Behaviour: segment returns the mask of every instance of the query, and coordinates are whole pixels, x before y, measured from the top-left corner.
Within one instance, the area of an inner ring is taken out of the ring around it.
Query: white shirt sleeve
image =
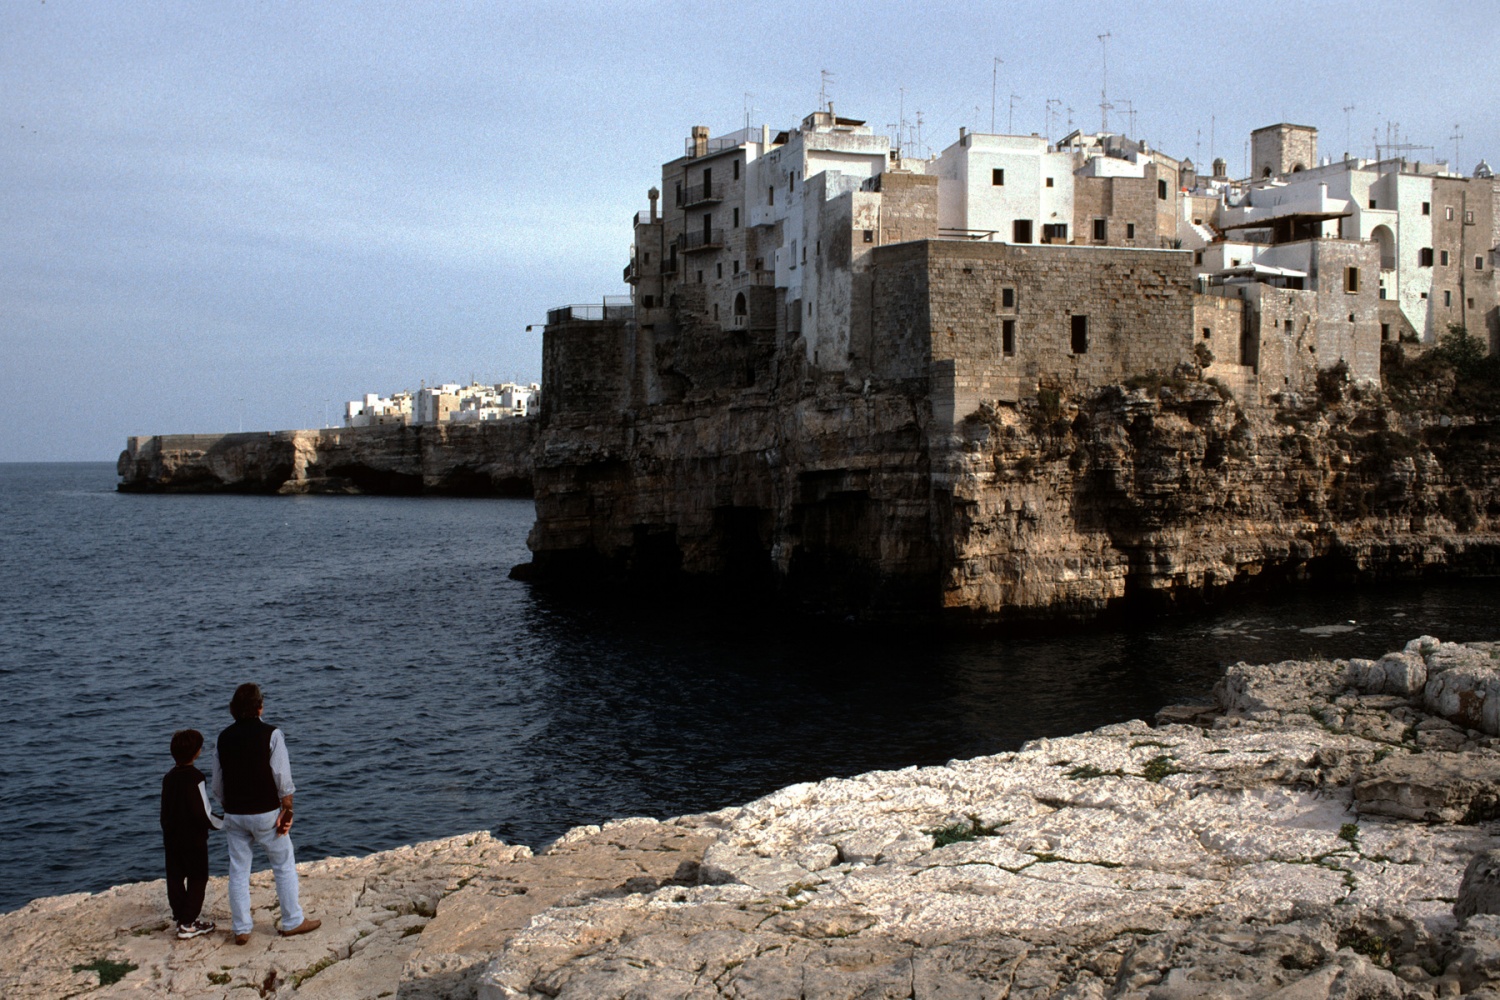
[[[217,746],[215,746],[210,762],[210,778],[209,785],[216,800],[222,803],[224,799],[222,774],[218,755]]]
[[[272,732],[270,743],[270,765],[277,787],[278,795],[283,798],[295,792],[289,762],[289,757],[286,749],[282,732],[277,729]]]
[[[206,783],[199,781],[198,788],[206,816],[210,825],[214,829],[222,829],[222,820],[213,814],[209,801],[205,784]]]

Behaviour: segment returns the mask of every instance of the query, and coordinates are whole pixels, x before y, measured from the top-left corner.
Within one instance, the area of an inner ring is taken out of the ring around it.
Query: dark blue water
[[[1376,655],[1424,632],[1455,639],[1495,638],[1498,586],[1492,582],[1379,589],[1358,594],[1300,591],[1217,613],[1043,639],[946,636],[662,605],[653,611],[556,603],[505,575],[527,556],[530,502],[352,497],[150,496],[116,493],[110,465],[0,465],[0,796],[9,817],[0,827],[0,910],[43,896],[160,876],[157,798],[173,729],[193,726],[211,738],[230,719],[225,707],[235,685],[253,679],[266,690],[266,718],[286,731],[298,792],[298,858],[359,853],[486,827],[509,841],[538,845],[573,825],[626,815],[668,816],[741,802],[791,782],[982,754],[1151,713],[1167,702],[1206,694],[1225,663],[1309,655]]]

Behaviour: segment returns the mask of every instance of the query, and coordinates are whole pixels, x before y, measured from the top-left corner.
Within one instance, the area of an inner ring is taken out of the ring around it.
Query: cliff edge
[[[1165,709],[1155,727],[1133,721],[1073,737],[1036,740],[1014,753],[793,786],[740,807],[667,821],[631,819],[573,830],[540,854],[475,834],[374,855],[304,864],[304,902],[326,925],[308,938],[278,939],[269,933],[274,892],[264,873],[253,884],[258,934],[242,949],[219,937],[172,941],[160,882],[37,901],[0,919],[0,987],[7,997],[162,995],[236,997],[253,987],[261,996],[631,1000],[737,998],[1131,998],[1409,998],[1500,997],[1500,643],[1450,644],[1425,636],[1380,659],[1230,667],[1210,704]],[[211,886],[207,916],[224,922],[222,881]]]

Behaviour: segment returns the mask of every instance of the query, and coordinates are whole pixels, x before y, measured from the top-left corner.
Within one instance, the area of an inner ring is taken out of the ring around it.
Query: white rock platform
[[[1165,709],[1155,725],[1130,721],[1078,736],[1034,741],[1015,753],[790,787],[739,808],[665,821],[634,819],[574,830],[539,855],[475,834],[370,856],[302,865],[305,905],[326,927],[303,938],[275,939],[267,911],[250,946],[236,947],[222,935],[181,943],[168,938],[161,882],[38,901],[0,918],[0,996],[19,997],[149,995],[631,1000],[1152,998],[1333,998],[1500,997],[1500,644],[1456,645],[1425,637],[1377,661],[1231,666],[1209,706]],[[105,987],[97,971],[71,971],[98,958],[135,966]],[[254,891],[257,906],[275,905],[266,875]],[[223,884],[214,884],[209,916],[222,919]]]

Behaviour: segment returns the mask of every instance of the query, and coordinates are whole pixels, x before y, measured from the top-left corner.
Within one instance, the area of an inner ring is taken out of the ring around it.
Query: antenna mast
[[[1352,134],[1350,118],[1350,113],[1356,108],[1355,104],[1343,107],[1346,118],[1346,155],[1352,154]]]
[[[1101,43],[1102,56],[1101,91],[1101,100],[1100,104],[1103,132],[1108,132],[1109,128],[1108,121],[1108,112],[1112,108],[1107,99],[1107,40],[1113,36],[1110,31],[1097,36]]]
[[[827,110],[828,104],[827,92],[828,86],[834,79],[834,74],[824,68],[820,73],[820,86],[818,108],[819,112]]]
[[[996,122],[996,98],[998,78],[998,68],[1004,61],[996,55],[993,60],[992,71],[992,104],[991,127],[991,134],[995,134]]]
[[[1011,94],[1009,100],[1008,134],[1014,135],[1014,115],[1015,103],[1020,97],[1019,95]]]
[[[1462,173],[1459,162],[1460,141],[1464,138],[1460,131],[1460,124],[1455,123],[1453,133],[1449,138],[1454,141],[1454,160],[1452,165],[1451,172],[1458,173]]]

